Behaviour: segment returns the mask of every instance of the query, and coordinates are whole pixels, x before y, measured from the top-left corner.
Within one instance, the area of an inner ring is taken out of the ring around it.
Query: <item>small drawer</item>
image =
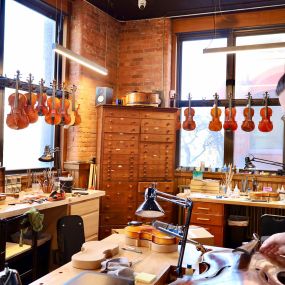
[[[224,205],[222,204],[213,203],[203,202],[193,202],[193,213],[211,214],[218,215],[224,215]]]
[[[99,199],[92,199],[94,200],[90,200],[76,203],[77,204],[71,204],[70,207],[70,214],[73,215],[85,215],[85,214],[97,211],[99,211]]]
[[[104,133],[104,139],[107,140],[117,140],[134,141],[138,141],[139,137],[139,135],[137,134],[130,134],[122,132],[120,133]]]
[[[104,109],[104,114],[106,117],[121,118],[119,117],[128,118],[139,118],[139,112],[135,111],[136,110],[126,109],[119,109],[117,106],[113,108],[115,109]]]
[[[98,235],[99,219],[99,212],[94,212],[96,213],[90,213],[82,216],[83,221],[84,225],[84,229],[85,237],[89,237],[94,235]]]
[[[141,134],[141,141],[158,142],[174,142],[176,138],[175,137],[174,135],[170,135],[154,134]]]
[[[140,112],[140,117],[148,119],[149,118],[153,120],[154,121],[153,119],[169,120],[174,120],[176,117],[176,112],[172,113],[166,112],[160,112],[144,111],[145,112]]]
[[[172,182],[156,182],[156,187],[158,190],[162,192],[173,193],[173,187],[174,183]],[[144,193],[146,188],[150,187],[152,183],[153,182],[139,182],[138,185],[138,191],[139,193],[142,192]]]
[[[213,225],[217,225],[222,226],[224,223],[224,216],[218,215],[211,215],[196,213],[192,212],[191,219],[191,224],[198,224]]]
[[[107,132],[124,133],[138,134],[140,130],[140,126],[138,125],[122,125],[116,124],[118,125],[108,125],[104,126],[104,130],[105,134]]]
[[[131,183],[123,181],[119,181],[113,182],[104,181],[103,184],[103,190],[108,192],[106,193],[107,195],[109,191],[115,192],[119,190],[124,192],[127,191],[131,191],[129,192],[135,191],[134,194],[137,190],[137,183]]]

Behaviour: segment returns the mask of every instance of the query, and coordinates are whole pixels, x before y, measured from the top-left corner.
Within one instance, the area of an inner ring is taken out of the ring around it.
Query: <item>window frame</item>
[[[183,41],[199,39],[214,39],[222,37],[227,37],[228,46],[235,46],[237,37],[243,36],[281,33],[285,33],[285,25],[274,25],[270,26],[260,26],[252,28],[226,29],[211,31],[206,31],[182,33],[177,33],[177,58],[176,79],[178,96],[177,97],[177,108],[188,107],[188,100],[181,100],[181,91],[182,83],[181,85],[182,75],[182,49]],[[235,54],[227,54],[226,73],[226,83],[227,95],[231,92],[234,96],[235,82]],[[228,132],[224,131],[224,164],[233,163],[234,147],[234,132]],[[193,107],[213,106],[214,100],[193,100],[191,103]],[[180,132],[177,136],[176,154],[176,167],[179,167],[181,137]],[[239,107],[243,107],[247,105],[247,99],[235,99],[233,96],[233,105]],[[283,163],[285,163],[285,122],[283,121],[284,126],[283,131]],[[263,106],[263,99],[252,99],[252,106]],[[278,98],[271,98],[269,106],[280,106]],[[228,95],[226,99],[219,100],[219,106],[224,107],[228,106]]]
[[[54,40],[60,44],[62,44],[63,40],[63,25],[66,15],[63,11],[59,11],[57,7],[53,7],[44,2],[37,0],[13,0],[49,18],[54,20],[56,25],[56,37]],[[0,74],[3,74],[4,52],[4,44],[5,22],[5,6],[6,0],[0,0]],[[0,87],[0,152],[0,158],[1,166],[5,167],[3,164],[3,158],[4,134],[4,125],[5,121],[4,114],[4,92],[5,88]],[[55,56],[54,72],[54,76],[57,80],[57,82],[61,82],[62,78],[62,61],[61,57]],[[53,148],[60,146],[61,139],[60,130],[60,126],[55,126],[54,139],[54,143]],[[27,169],[18,169],[5,171],[7,174],[26,173]],[[55,157],[54,165],[59,165],[58,156]],[[34,168],[33,171],[39,171],[45,169],[45,167],[41,168]]]

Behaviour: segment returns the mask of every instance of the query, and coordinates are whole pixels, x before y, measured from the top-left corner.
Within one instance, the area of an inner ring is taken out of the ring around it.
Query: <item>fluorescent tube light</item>
[[[53,50],[57,53],[78,63],[99,73],[103,75],[107,75],[108,74],[108,70],[105,68],[86,58],[60,45],[55,43],[54,45],[53,43]]]
[[[285,48],[285,42],[278,42],[274,43],[258,44],[251,45],[233,46],[227,47],[213,48],[209,48],[203,49],[203,53],[205,54],[210,53],[221,53],[230,54],[242,52],[256,51],[259,50],[266,50],[281,49]]]

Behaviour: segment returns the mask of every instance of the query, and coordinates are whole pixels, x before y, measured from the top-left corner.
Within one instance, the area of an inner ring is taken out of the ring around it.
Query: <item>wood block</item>
[[[73,255],[72,258],[71,263],[73,267],[80,269],[90,270],[94,270],[100,268],[101,266],[101,262],[109,258],[110,258],[119,253],[119,246],[118,244],[102,242],[103,241],[90,241],[83,244],[81,251]]]

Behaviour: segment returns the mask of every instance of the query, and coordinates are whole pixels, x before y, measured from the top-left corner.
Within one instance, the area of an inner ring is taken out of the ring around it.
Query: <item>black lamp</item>
[[[266,164],[271,165],[282,167],[282,169],[277,170],[277,174],[280,175],[285,175],[285,164],[283,163],[273,161],[259,158],[252,156],[254,155],[250,155],[246,157],[245,158],[245,165],[244,169],[247,170],[252,170],[256,167],[255,166],[252,162],[253,161]]]
[[[51,148],[50,146],[46,145],[44,149],[44,152],[42,156],[40,158],[39,156],[39,161],[44,162],[50,162],[54,161],[54,156],[53,154],[57,152],[60,152],[60,148],[59,147]],[[58,161],[59,167],[57,167],[58,173],[58,175],[61,175],[61,170],[60,155]]]
[[[136,215],[149,218],[156,218],[164,215],[164,212],[156,200],[156,198],[173,203],[182,207],[187,210],[187,214],[186,218],[185,225],[181,227],[181,232],[177,233],[162,225],[166,223],[158,222],[154,222],[153,225],[159,230],[168,234],[176,237],[181,239],[181,245],[180,250],[176,272],[178,277],[183,277],[182,265],[186,244],[187,242],[191,243],[195,245],[197,250],[200,250],[203,254],[208,250],[203,247],[203,245],[191,239],[187,239],[191,216],[193,204],[192,200],[188,198],[184,199],[167,193],[162,192],[157,190],[154,183],[146,189],[145,194],[145,200],[139,207],[136,211]]]

